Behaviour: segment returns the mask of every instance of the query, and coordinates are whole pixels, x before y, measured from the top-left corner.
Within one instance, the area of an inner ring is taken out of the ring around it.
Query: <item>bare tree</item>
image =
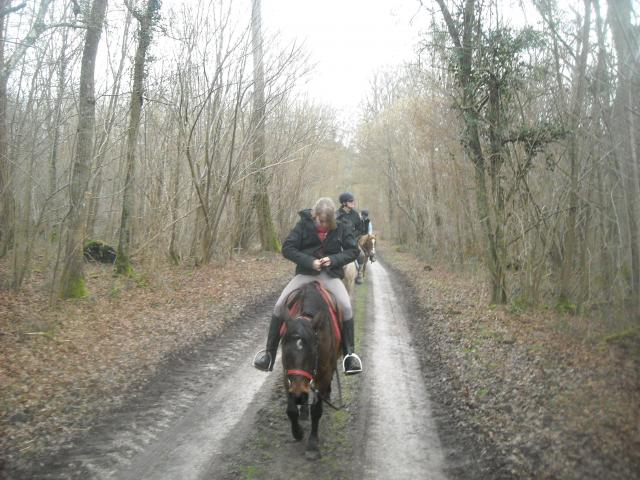
[[[637,27],[632,26],[632,0],[609,0],[610,20],[617,59],[617,86],[614,104],[614,119],[613,134],[615,154],[618,159],[621,177],[623,181],[628,227],[628,244],[630,260],[630,274],[628,278],[629,289],[635,305],[640,305],[640,227],[639,223],[640,181],[639,165],[640,159],[638,152],[640,141],[638,137],[639,113],[638,86],[640,79],[640,60],[637,55],[640,48],[640,35]]]
[[[126,177],[125,179],[119,239],[116,261],[116,271],[121,274],[129,274],[131,270],[129,251],[131,239],[131,231],[130,218],[133,208],[133,198],[135,171],[135,156],[143,99],[145,71],[147,52],[151,41],[153,25],[157,19],[160,4],[159,0],[147,0],[146,8],[144,14],[135,12],[133,13],[139,22],[138,45],[135,56],[129,125],[127,139]]]
[[[86,200],[90,170],[93,153],[93,144],[95,120],[95,63],[107,6],[107,0],[93,0],[91,9],[87,22],[87,29],[82,57],[78,106],[77,148],[73,166],[72,177],[70,187],[70,207],[68,215],[68,228],[64,263],[61,278],[61,286],[60,290],[62,298],[74,298],[86,295],[86,290],[83,271],[83,247],[85,227]]]
[[[253,74],[254,83],[253,102],[253,126],[254,130],[253,151],[253,160],[256,169],[255,180],[255,190],[253,202],[256,210],[262,248],[268,251],[279,251],[281,247],[276,233],[271,214],[271,208],[267,190],[268,182],[268,176],[265,170],[266,162],[265,139],[266,106],[265,99],[264,62],[261,20],[261,0],[252,0],[252,36],[254,69]]]
[[[129,31],[131,24],[132,16],[130,10],[127,10],[127,14],[124,23],[124,27],[122,35],[120,56],[117,67],[114,72],[113,84],[111,90],[107,107],[104,115],[102,128],[98,128],[98,133],[95,144],[97,150],[95,154],[95,173],[92,179],[91,196],[89,203],[89,207],[87,223],[87,236],[90,238],[96,234],[96,224],[98,217],[98,213],[103,185],[104,172],[107,153],[113,146],[111,138],[117,118],[118,111],[120,106],[119,102],[123,73],[128,56],[129,46]]]
[[[33,19],[29,30],[24,37],[15,42],[16,46],[7,58],[6,46],[7,42],[6,34],[7,18],[13,13],[25,7],[24,3],[12,5],[12,0],[0,0],[0,257],[4,256],[13,239],[14,231],[14,210],[15,200],[11,183],[11,168],[8,155],[9,134],[7,123],[7,89],[9,78],[16,66],[46,28],[44,20],[52,0],[40,0],[37,11]]]

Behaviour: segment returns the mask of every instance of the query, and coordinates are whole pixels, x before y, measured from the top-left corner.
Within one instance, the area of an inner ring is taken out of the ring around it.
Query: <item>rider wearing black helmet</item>
[[[337,212],[337,219],[343,222],[350,224],[356,241],[363,233],[363,224],[359,213],[355,208],[355,196],[350,192],[342,192],[339,197],[339,201],[341,205]],[[355,281],[359,284],[363,282],[360,274],[360,270],[358,268],[358,275]]]
[[[359,214],[355,207],[355,198],[353,194],[349,192],[345,192],[339,195],[339,201],[341,205],[337,212],[337,218],[342,221],[350,223],[356,238],[362,234],[362,222]]]

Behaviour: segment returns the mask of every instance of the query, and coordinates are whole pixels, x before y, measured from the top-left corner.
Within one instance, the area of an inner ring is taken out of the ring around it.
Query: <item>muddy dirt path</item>
[[[412,346],[405,313],[398,295],[394,291],[389,273],[378,263],[373,263],[369,269],[373,301],[373,314],[366,318],[370,324],[366,331],[363,352],[367,352],[367,379],[362,390],[359,414],[364,420],[363,438],[366,440],[362,454],[363,462],[363,478],[428,478],[437,480],[445,478],[443,471],[444,457],[433,418],[428,392],[422,376],[418,374],[421,370],[417,355]]]
[[[274,299],[267,299],[246,311],[232,329],[190,351],[177,355],[124,407],[105,418],[82,438],[78,439],[54,459],[44,462],[23,478],[46,479],[228,479],[262,478],[266,479],[407,478],[446,479],[447,460],[438,435],[437,422],[432,413],[429,390],[409,333],[408,314],[402,306],[405,302],[387,270],[379,262],[371,265],[365,284],[358,287],[354,301],[357,318],[358,349],[363,359],[365,373],[348,379],[341,374],[341,400],[346,406],[340,412],[326,408],[320,426],[322,458],[315,463],[304,460],[304,442],[293,441],[285,413],[285,402],[280,382],[282,373],[280,362],[272,374],[257,371],[250,366],[254,352],[263,346],[267,323]],[[452,433],[445,432],[450,443]]]

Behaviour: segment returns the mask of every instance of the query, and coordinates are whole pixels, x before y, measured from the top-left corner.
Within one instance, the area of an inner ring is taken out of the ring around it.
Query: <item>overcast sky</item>
[[[302,41],[311,57],[311,63],[318,63],[306,86],[311,97],[335,107],[345,121],[356,112],[360,99],[366,92],[370,76],[376,70],[397,65],[414,57],[414,47],[418,39],[418,31],[425,28],[417,17],[411,22],[419,7],[418,0],[263,0],[263,29],[268,35],[279,31],[283,41]]]

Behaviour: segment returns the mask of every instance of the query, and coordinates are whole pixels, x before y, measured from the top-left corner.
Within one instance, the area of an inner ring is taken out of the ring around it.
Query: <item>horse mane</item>
[[[367,247],[367,249],[371,247],[371,242],[376,239],[375,234],[364,234],[358,238],[358,246],[359,248],[364,249],[369,243],[369,247]]]

